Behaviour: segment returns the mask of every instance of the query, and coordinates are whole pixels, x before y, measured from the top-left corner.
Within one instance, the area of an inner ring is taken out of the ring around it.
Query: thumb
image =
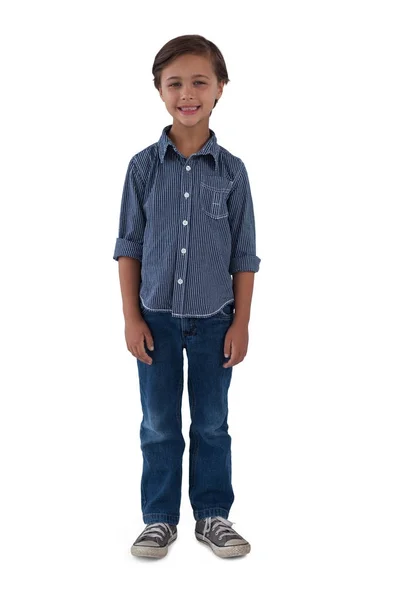
[[[224,354],[225,358],[228,358],[230,356],[231,352],[231,341],[229,337],[228,336],[225,338],[224,347]]]
[[[146,344],[149,350],[153,351],[154,350],[154,346],[153,339],[150,333],[145,333],[144,335]]]

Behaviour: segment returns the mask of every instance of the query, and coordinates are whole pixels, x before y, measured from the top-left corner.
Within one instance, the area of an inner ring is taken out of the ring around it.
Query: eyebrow
[[[209,77],[203,74],[195,74],[191,76],[194,77],[204,77],[208,79],[210,79]],[[172,76],[168,78],[167,77],[167,81],[171,79],[181,79],[181,77],[177,76]]]

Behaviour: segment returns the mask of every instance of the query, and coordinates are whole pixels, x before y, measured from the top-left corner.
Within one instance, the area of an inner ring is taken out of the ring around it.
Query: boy
[[[118,237],[113,258],[118,261],[127,348],[137,359],[143,417],[140,428],[143,469],[141,483],[141,505],[145,528],[132,545],[131,552],[135,556],[164,557],[177,535],[181,497],[182,460],[185,444],[182,434],[181,405],[183,386],[183,348],[188,357],[188,392],[190,404],[189,495],[195,520],[195,537],[210,546],[217,556],[226,557],[248,554],[251,545],[232,528],[232,522],[227,519],[234,497],[231,481],[231,442],[227,421],[228,408],[227,397],[233,366],[244,360],[248,344],[248,326],[255,271],[259,270],[260,258],[256,256],[254,211],[246,168],[242,161],[217,144],[215,133],[209,129],[209,118],[222,93],[223,85],[229,81],[223,56],[215,45],[200,35],[184,35],[170,41],[157,53],[153,67],[154,83],[174,123],[164,127],[159,141],[138,152],[129,162],[122,197]]]

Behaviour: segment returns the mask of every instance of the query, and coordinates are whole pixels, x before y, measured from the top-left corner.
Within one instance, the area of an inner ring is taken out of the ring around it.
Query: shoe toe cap
[[[225,546],[229,546],[244,545],[249,543],[244,539],[241,539],[235,538],[226,541]]]

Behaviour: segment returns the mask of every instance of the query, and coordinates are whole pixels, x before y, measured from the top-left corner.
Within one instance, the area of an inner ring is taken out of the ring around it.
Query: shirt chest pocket
[[[232,182],[227,178],[219,176],[210,176],[202,176],[200,182],[200,202],[202,210],[210,217],[217,219],[222,218],[226,218],[228,215],[228,208],[227,201],[231,188]]]

